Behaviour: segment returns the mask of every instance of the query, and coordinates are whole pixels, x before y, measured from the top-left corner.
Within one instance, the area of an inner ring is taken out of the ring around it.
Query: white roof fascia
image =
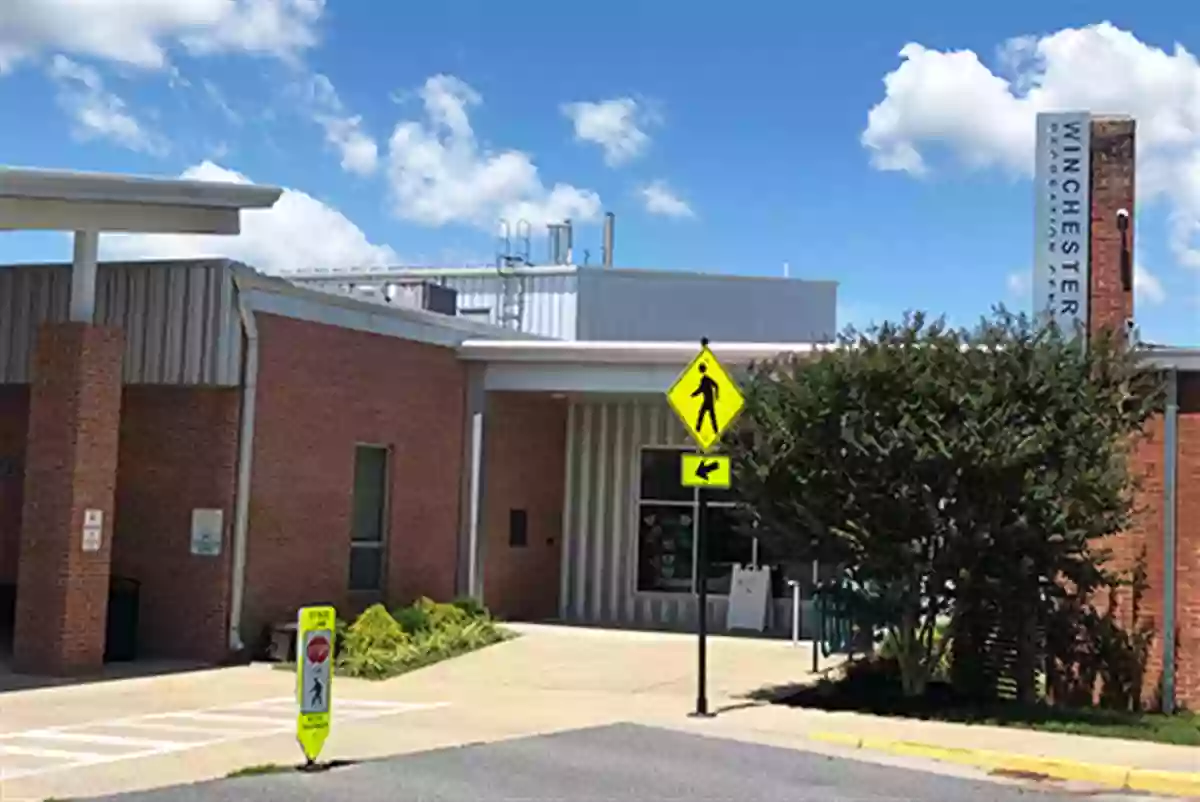
[[[683,365],[699,351],[699,342],[591,341],[548,340],[516,342],[467,340],[459,348],[460,357],[467,360],[529,363],[645,365],[650,364]],[[805,355],[837,346],[811,343],[722,343],[710,343],[710,349],[723,363],[742,364],[775,357],[786,353]]]
[[[280,188],[260,185],[162,178],[156,177],[24,168],[0,167],[0,198],[35,199],[77,202],[122,203],[233,209],[271,208],[283,192]]]

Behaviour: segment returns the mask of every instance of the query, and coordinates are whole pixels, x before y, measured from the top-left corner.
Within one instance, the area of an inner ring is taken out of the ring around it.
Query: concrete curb
[[[948,747],[909,741],[880,739],[833,732],[815,732],[808,735],[811,740],[846,747],[928,759],[996,771],[1041,775],[1056,780],[1085,782],[1126,790],[1165,795],[1191,797],[1200,796],[1200,772],[1156,771],[1131,767],[1097,764],[984,750]]]

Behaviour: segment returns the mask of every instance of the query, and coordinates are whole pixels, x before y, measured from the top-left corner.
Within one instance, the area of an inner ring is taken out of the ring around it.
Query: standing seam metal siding
[[[569,408],[559,617],[568,622],[648,628],[681,629],[694,627],[699,606],[691,593],[635,593],[637,508],[641,447],[687,446],[687,435],[664,400],[656,398],[596,398],[573,402]],[[709,615],[713,630],[723,630],[728,600],[723,596],[709,596]],[[787,600],[776,600],[771,629],[790,627],[791,607]]]
[[[231,270],[224,261],[105,263],[98,268],[96,323],[121,327],[125,333],[123,379],[126,384],[152,384],[237,386],[240,381],[242,334]],[[41,323],[65,321],[68,317],[70,288],[70,267],[65,265],[0,266],[0,383],[28,383],[37,328]]]
[[[576,340],[577,274],[561,274],[515,276],[509,280],[521,282],[523,290],[523,307],[520,330],[525,333],[546,337],[571,340]],[[466,277],[429,275],[422,278],[458,291],[458,310],[487,310],[487,315],[478,317],[499,326],[502,300],[502,280],[498,274]]]

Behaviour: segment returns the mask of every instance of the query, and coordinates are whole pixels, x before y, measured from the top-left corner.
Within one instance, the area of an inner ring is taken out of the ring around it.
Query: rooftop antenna
[[[511,257],[511,228],[507,219],[501,218],[499,221],[499,226],[496,252],[498,268],[507,260]]]
[[[519,251],[516,255],[524,265],[532,265],[531,258],[531,225],[529,221],[525,219],[520,219],[517,223],[516,233]]]
[[[605,220],[603,232],[602,263],[604,268],[612,268],[614,263],[613,252],[614,242],[615,215],[612,211],[605,213]]]

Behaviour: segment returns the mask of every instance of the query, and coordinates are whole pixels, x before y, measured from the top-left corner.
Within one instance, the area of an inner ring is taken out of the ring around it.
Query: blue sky
[[[1038,109],[1078,107],[1139,117],[1138,323],[1152,340],[1200,345],[1200,98],[1200,22],[1124,3],[1001,4],[964,9],[961,3],[726,4],[620,0],[588,4],[289,0],[10,0],[0,15],[0,117],[0,149],[7,164],[254,180],[290,190],[274,211],[247,221],[239,242],[114,237],[104,248],[109,256],[226,253],[274,271],[365,263],[482,263],[492,259],[497,218],[570,216],[577,221],[576,244],[598,261],[602,212],[616,215],[618,265],[776,275],[788,261],[792,275],[839,280],[841,323],[860,323],[921,308],[968,324],[997,302],[1027,309],[1032,242],[1032,121]],[[66,257],[62,235],[0,234],[0,260]]]

